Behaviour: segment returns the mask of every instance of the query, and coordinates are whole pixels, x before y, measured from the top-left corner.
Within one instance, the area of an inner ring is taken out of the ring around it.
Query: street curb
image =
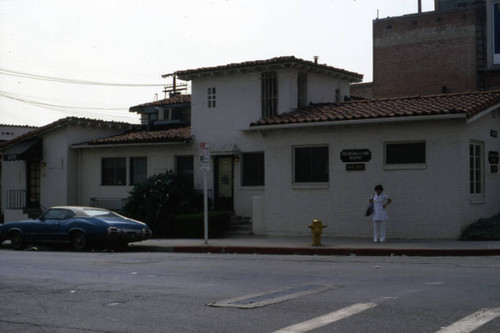
[[[326,256],[331,255],[348,256],[352,255],[359,256],[461,256],[495,256],[500,255],[500,249],[406,249],[384,248],[340,248],[278,247],[257,247],[235,246],[206,246],[138,246],[134,249],[153,252],[190,253],[238,254],[257,254],[280,255],[317,255]]]

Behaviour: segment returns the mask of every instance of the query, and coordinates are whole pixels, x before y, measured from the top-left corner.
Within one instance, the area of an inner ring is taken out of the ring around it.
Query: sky
[[[135,123],[139,123],[139,115],[128,111],[129,107],[153,101],[156,93],[159,99],[165,98],[163,86],[171,83],[171,78],[162,79],[161,75],[177,71],[285,56],[292,56],[311,61],[318,55],[319,63],[363,74],[365,83],[372,81],[372,23],[374,19],[418,13],[418,0],[146,0],[0,0],[0,124],[42,126],[69,116]],[[434,10],[434,0],[422,0],[423,12]]]

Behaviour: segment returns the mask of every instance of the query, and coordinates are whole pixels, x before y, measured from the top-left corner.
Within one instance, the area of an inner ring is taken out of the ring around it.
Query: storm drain
[[[331,286],[317,285],[305,285],[301,286],[277,290],[265,293],[254,294],[207,304],[208,306],[219,307],[226,307],[245,308],[247,309],[261,307],[268,305],[303,296],[323,292],[332,288]]]

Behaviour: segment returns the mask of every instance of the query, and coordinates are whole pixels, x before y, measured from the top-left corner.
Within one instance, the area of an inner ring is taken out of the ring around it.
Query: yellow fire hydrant
[[[313,241],[311,246],[322,246],[321,241],[322,229],[327,227],[327,226],[322,224],[322,222],[318,219],[314,219],[309,227],[311,229]]]

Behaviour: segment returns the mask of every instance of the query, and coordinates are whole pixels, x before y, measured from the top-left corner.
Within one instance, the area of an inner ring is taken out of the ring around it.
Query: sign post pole
[[[203,173],[204,191],[204,240],[205,244],[208,244],[208,202],[207,175],[210,170],[210,144],[202,142],[200,145],[201,150],[200,161],[200,168]]]
[[[207,185],[207,173],[206,171],[202,174],[204,174],[204,243],[207,244],[208,244],[208,204]]]

